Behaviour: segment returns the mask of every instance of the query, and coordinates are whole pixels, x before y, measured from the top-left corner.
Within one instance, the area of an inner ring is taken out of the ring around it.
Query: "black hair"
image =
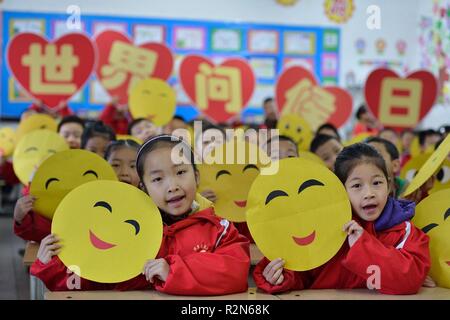
[[[61,128],[64,124],[71,123],[75,123],[80,125],[83,129],[85,128],[85,124],[84,120],[75,115],[70,115],[62,118],[62,119],[59,123],[57,128],[57,132],[59,133]]]
[[[181,145],[183,154],[190,162],[193,166],[194,172],[198,172],[195,162],[194,154],[191,148],[187,143],[175,136],[165,134],[161,134],[151,138],[147,140],[144,144],[140,146],[137,156],[136,163],[137,172],[141,182],[143,182],[144,170],[144,163],[147,155],[153,151],[163,147],[169,146],[174,147],[178,145]]]
[[[436,135],[440,135],[440,133],[439,132],[432,129],[427,129],[429,130],[425,130],[419,131],[418,136],[420,146],[423,146],[425,142],[427,136]]]
[[[224,141],[226,138],[226,133],[224,128],[218,125],[215,125],[211,123],[206,122],[206,124],[204,125],[202,125],[202,130],[201,134],[199,134],[198,133],[197,138],[202,136],[207,130],[214,129],[218,130],[223,135]]]
[[[267,147],[273,140],[278,139],[278,141],[287,141],[292,143],[295,147],[296,152],[298,155],[298,147],[294,140],[291,138],[287,136],[283,135],[277,135],[279,136],[274,136],[269,138],[265,144]]]
[[[339,142],[339,141],[336,137],[324,134],[319,134],[315,136],[310,145],[310,151],[314,153],[316,152],[318,148],[326,143],[331,140],[335,140]]]
[[[113,141],[116,140],[116,135],[113,129],[110,127],[106,125],[101,121],[96,121],[96,122],[88,124],[86,126],[83,132],[81,140],[81,148],[84,149],[89,139],[90,139],[97,136],[103,137],[109,140],[109,141]]]
[[[322,124],[316,131],[316,134],[324,134],[322,133],[318,133],[323,129],[329,129],[333,131],[336,135],[336,137],[340,143],[341,139],[341,138],[339,133],[337,129],[333,124],[329,123],[324,123],[326,124]]]
[[[364,163],[369,163],[374,165],[382,171],[384,175],[388,182],[390,181],[385,162],[383,158],[377,150],[372,146],[366,143],[358,143],[345,147],[338,155],[334,167],[334,173],[344,185],[352,170],[358,165]]]
[[[357,110],[356,115],[356,117],[359,121],[360,120],[362,115],[368,112],[368,111],[365,105],[363,103]]]
[[[185,123],[186,123],[186,121],[183,117],[178,115],[174,115],[172,119],[173,120],[179,120]]]
[[[274,101],[275,100],[271,97],[268,97],[263,100],[263,105],[267,104],[266,103]]]
[[[117,140],[110,142],[106,149],[104,157],[106,161],[110,157],[112,153],[118,149],[125,147],[129,148],[133,148],[137,150],[139,150],[140,146],[136,141],[130,139],[127,139],[123,140]]]
[[[127,131],[129,136],[130,135],[133,134],[131,133],[134,126],[138,124],[143,121],[148,121],[152,123],[152,121],[145,118],[138,118],[134,119],[129,123]]]
[[[370,137],[365,140],[366,143],[378,143],[383,144],[386,150],[388,154],[389,153],[391,160],[396,160],[400,158],[399,152],[396,146],[391,142],[385,139],[378,137]]]

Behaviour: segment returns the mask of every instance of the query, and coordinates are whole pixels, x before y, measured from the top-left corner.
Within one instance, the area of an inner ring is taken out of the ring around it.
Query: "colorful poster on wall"
[[[321,87],[318,83],[314,74],[301,67],[295,66],[284,70],[277,80],[276,91],[276,101],[278,108],[282,115],[296,114],[305,119],[314,131],[322,124],[329,122],[339,128],[347,121],[351,114],[352,110],[352,96],[345,90],[334,86]]]
[[[145,43],[138,46],[134,45],[130,39],[124,34],[114,31],[104,31],[96,36],[95,41],[97,46],[98,58],[98,62],[96,68],[96,73],[97,77],[110,96],[119,98],[119,104],[126,104],[128,101],[128,93],[139,80],[152,77],[166,80],[170,77],[173,67],[173,57],[169,48],[162,44],[156,43]]]
[[[212,61],[204,57],[196,55],[189,55],[181,62],[179,75],[182,85],[186,93],[197,108],[201,112],[214,121],[219,122],[223,122],[240,112],[250,99],[253,93],[255,85],[255,77],[251,67],[246,60],[236,58],[228,59],[219,65],[215,65]]]
[[[272,30],[250,30],[248,33],[248,51],[252,53],[262,53],[277,54],[279,50],[279,32]]]
[[[423,119],[433,106],[437,95],[437,82],[433,74],[427,71],[417,71],[404,78],[399,77],[394,71],[387,69],[377,69],[368,76],[365,86],[365,97],[368,105],[374,116],[384,125],[400,131],[406,128],[413,128]]]
[[[289,31],[284,33],[284,53],[292,55],[314,55],[316,46],[316,37],[315,33],[305,32],[293,32]]]
[[[200,27],[174,27],[173,34],[173,45],[172,43],[173,48],[185,50],[204,50],[206,45],[206,32],[204,28]]]
[[[25,32],[40,34],[40,35],[44,35],[46,30],[45,25],[45,20],[43,19],[11,19],[9,26],[9,34],[10,38],[20,33],[27,33]]]
[[[158,25],[151,25],[137,24],[133,26],[134,45],[140,45],[146,43],[152,42],[159,43],[165,43],[165,37],[166,31],[164,26]]]
[[[276,75],[276,60],[273,58],[259,58],[253,57],[249,59],[249,63],[253,70],[257,79],[273,79]]]
[[[331,52],[335,52],[338,50],[339,42],[339,35],[337,31],[335,30],[325,30],[323,40],[323,45],[324,51]]]
[[[228,29],[218,28],[211,30],[211,37],[210,41],[211,45],[211,50],[215,51],[236,52],[241,50],[242,44],[242,34],[240,30],[234,29]]]
[[[117,32],[126,34],[127,32],[127,24],[123,23],[107,22],[94,22],[92,27],[93,35],[95,36],[105,31],[115,31]]]
[[[88,79],[94,67],[95,57],[94,47],[89,38],[82,34],[77,33],[67,34],[51,42],[37,34],[31,33],[21,33],[13,38],[8,45],[7,56],[8,65],[15,78],[26,91],[34,98],[40,100],[50,108],[56,107],[61,102],[66,101],[76,93],[78,92]]]

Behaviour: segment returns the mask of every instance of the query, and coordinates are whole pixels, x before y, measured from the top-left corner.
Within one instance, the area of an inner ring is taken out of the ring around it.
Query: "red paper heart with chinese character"
[[[293,66],[284,70],[277,80],[276,87],[276,102],[280,113],[294,113],[298,114],[310,123],[313,130],[316,130],[319,125],[326,123],[330,123],[338,128],[345,124],[351,115],[352,111],[352,96],[345,90],[336,86],[330,86],[320,87],[314,75],[308,70],[299,66]]]
[[[41,101],[50,108],[56,107],[60,102],[69,100],[75,93],[79,91],[88,79],[94,67],[95,59],[95,52],[94,47],[90,39],[85,35],[78,33],[67,34],[59,38],[55,41],[51,42],[39,35],[32,33],[21,33],[13,38],[10,42],[7,49],[7,58],[9,67],[13,75],[19,84],[34,98]]]
[[[100,33],[95,37],[95,41],[98,51],[98,61],[96,69],[96,74],[103,87],[105,88],[111,97],[118,97],[120,105],[128,103],[128,95],[134,85],[141,80],[147,78],[158,78],[166,81],[171,76],[173,65],[173,57],[172,53],[168,47],[159,43],[145,43],[138,46],[134,45],[128,37],[120,32],[108,30]]]
[[[179,71],[180,80],[184,90],[198,110],[216,122],[224,122],[240,112],[249,101],[253,93],[255,86],[255,77],[252,69],[245,59],[228,59],[216,66],[209,60],[201,56],[195,55],[191,55],[185,57],[181,63]]]
[[[406,128],[414,128],[426,115],[432,107],[437,97],[438,87],[437,81],[433,74],[427,71],[417,71],[404,78],[399,77],[395,72],[388,69],[377,69],[368,76],[365,86],[365,95],[367,103],[374,116],[385,126],[400,131]]]

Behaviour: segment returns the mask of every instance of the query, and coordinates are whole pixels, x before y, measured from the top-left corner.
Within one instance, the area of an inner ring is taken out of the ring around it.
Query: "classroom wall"
[[[420,59],[418,53],[419,16],[429,12],[433,1],[425,0],[355,0],[355,10],[351,19],[343,25],[338,25],[328,19],[324,14],[323,0],[299,0],[296,5],[289,7],[280,6],[273,0],[166,0],[162,1],[122,0],[61,0],[57,1],[51,0],[5,0],[0,6],[3,10],[13,10],[33,12],[65,12],[68,6],[74,4],[79,5],[82,14],[94,14],[128,16],[218,20],[222,21],[268,23],[294,25],[341,26],[341,50],[340,85],[347,86],[346,77],[349,73],[354,72],[356,82],[352,90],[355,100],[355,106],[359,105],[364,99],[361,88],[367,75],[376,65],[364,65],[360,63],[391,62],[402,64],[393,68],[401,74],[405,74],[409,70],[417,69],[420,65]],[[424,122],[423,127],[436,127],[442,124],[443,119],[450,119],[449,107],[438,106]],[[381,30],[369,30],[365,24],[369,16],[366,11],[369,6],[374,4],[379,6],[381,15]],[[376,52],[375,43],[378,38],[383,38],[386,42],[387,46],[384,54],[380,55]],[[396,42],[401,39],[406,40],[407,48],[405,55],[400,56],[395,47]],[[366,51],[362,54],[358,54],[354,43],[360,38],[366,42]],[[353,124],[349,122],[347,129]]]

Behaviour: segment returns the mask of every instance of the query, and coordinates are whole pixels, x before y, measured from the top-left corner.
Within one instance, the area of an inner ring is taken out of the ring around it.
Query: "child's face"
[[[159,128],[156,126],[151,122],[147,120],[143,120],[133,126],[131,130],[131,135],[139,139],[143,142],[147,141],[146,140],[159,134]]]
[[[80,124],[76,123],[66,123],[60,127],[59,135],[63,137],[66,141],[71,149],[79,149],[81,146],[81,137],[83,132],[83,128]]]
[[[345,187],[348,194],[354,212],[362,219],[366,221],[375,221],[381,214],[387,201],[388,195],[388,185],[387,180],[382,171],[374,165],[369,163],[363,163],[358,165],[352,170],[345,183]]]
[[[114,170],[119,180],[119,181],[130,184],[136,187],[140,186],[139,185],[139,178],[136,169],[136,162],[137,150],[133,148],[126,147],[122,147],[115,150],[109,155],[108,161]]]
[[[296,147],[291,141],[283,140],[279,140],[279,144],[273,143],[271,143],[267,145],[267,150],[272,160],[279,160],[292,157],[298,157],[298,155]],[[273,150],[270,149],[273,148]],[[278,144],[278,149],[277,147]]]
[[[223,133],[220,130],[216,129],[207,129],[200,137],[202,138],[197,141],[197,145],[196,145],[198,152],[204,156],[202,158],[208,154],[216,147],[224,143],[225,141]]]
[[[387,151],[385,147],[382,143],[372,142],[371,141],[370,145],[374,147],[383,158],[385,162],[388,173],[391,176],[389,177],[393,177],[393,167],[390,155]]]
[[[101,157],[104,158],[105,153],[108,143],[109,145],[110,140],[104,137],[100,136],[95,136],[87,140],[87,142],[85,148],[87,150],[96,153]]]
[[[144,170],[143,181],[148,193],[158,207],[165,212],[174,216],[179,216],[189,212],[196,195],[198,176],[190,163],[176,165],[172,161],[172,147],[168,146],[156,149],[146,156],[144,163]]]
[[[379,134],[379,137],[388,141],[389,141],[396,146],[397,146],[399,142],[399,138],[397,134],[393,131],[389,130],[385,130]]]
[[[401,139],[402,141],[402,147],[404,151],[409,151],[410,149],[411,144],[414,138],[415,137],[413,133],[409,132],[405,132],[407,133],[404,133]]]
[[[334,165],[338,154],[342,151],[343,147],[337,140],[333,139],[331,139],[319,147],[315,152],[324,162],[328,168],[332,171],[334,171]]]

